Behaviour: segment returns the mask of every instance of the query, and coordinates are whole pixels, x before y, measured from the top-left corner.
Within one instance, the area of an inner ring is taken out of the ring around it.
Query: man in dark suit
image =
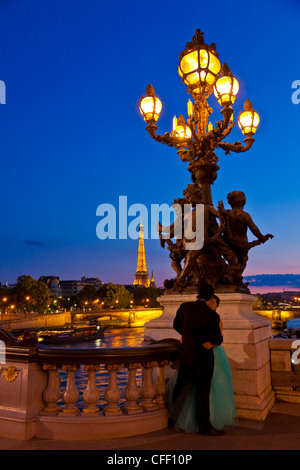
[[[212,286],[208,285],[204,285],[199,289],[197,301],[183,303],[177,311],[173,324],[174,329],[182,335],[182,341],[179,358],[180,362],[177,381],[175,386],[173,395],[174,413],[179,410],[187,394],[193,383],[196,383],[197,393],[197,412],[196,416],[199,427],[199,434],[212,435],[218,435],[223,433],[212,428],[210,421],[209,404],[209,398],[211,382],[214,366],[214,356],[212,345],[216,346],[221,344],[223,340],[219,325],[220,319],[218,313],[209,308],[206,302],[214,295],[214,290]]]

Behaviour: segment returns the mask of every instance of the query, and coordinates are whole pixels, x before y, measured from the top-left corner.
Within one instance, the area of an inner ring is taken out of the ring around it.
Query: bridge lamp
[[[239,126],[243,133],[245,135],[250,137],[255,134],[256,131],[259,123],[259,115],[255,112],[249,99],[247,99],[244,105],[244,111],[239,113],[238,122]]]
[[[188,86],[188,91],[193,95],[191,96],[196,97],[203,93],[210,93],[220,71],[221,66],[215,44],[208,45],[204,43],[204,38],[203,33],[199,30],[197,30],[192,42],[187,43],[185,50],[180,54],[178,72],[184,83]]]
[[[173,125],[172,136],[175,137],[179,137],[183,139],[187,139],[191,137],[192,133],[190,128],[186,123],[183,116],[181,114],[178,119],[178,121],[175,115],[173,121]]]
[[[216,82],[214,88],[214,93],[217,98],[219,103],[223,106],[227,107],[231,106],[234,102],[237,94],[239,90],[239,84],[237,80],[233,76],[227,64],[225,62],[221,68],[220,77]]]
[[[160,115],[162,108],[162,104],[159,98],[155,94],[153,86],[150,83],[146,89],[146,97],[142,97],[139,104],[139,108],[142,115],[145,121],[149,124],[154,124],[158,119]]]

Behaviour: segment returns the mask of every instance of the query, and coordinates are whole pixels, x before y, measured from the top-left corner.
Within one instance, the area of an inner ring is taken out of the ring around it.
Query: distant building
[[[89,278],[87,276],[83,276],[82,278],[81,276],[81,282],[85,282],[84,283],[89,285],[93,285],[98,289],[103,285],[103,281],[101,281],[99,277],[95,277]]]
[[[59,278],[58,276],[41,276],[39,279],[39,281],[45,283],[47,286],[49,290],[50,296],[57,297],[63,296],[62,295],[62,293]]]
[[[75,296],[87,285],[94,285],[98,290],[103,283],[99,277],[89,278],[86,276],[81,277],[81,280],[60,280],[58,276],[41,276],[39,280],[47,285],[49,290],[50,295],[54,297],[68,297]]]
[[[17,285],[15,284],[9,284],[6,278],[5,281],[3,288],[4,287],[6,287],[8,289],[12,289]]]
[[[75,296],[83,289],[86,284],[86,283],[82,281],[72,280],[64,280],[60,282],[62,294],[63,297]]]
[[[156,285],[153,274],[153,269],[152,272],[150,283],[150,287],[156,288]]]

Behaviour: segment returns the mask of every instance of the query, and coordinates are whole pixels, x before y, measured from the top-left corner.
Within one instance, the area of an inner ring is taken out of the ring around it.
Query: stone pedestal
[[[168,338],[173,338],[180,339],[180,335],[173,329],[173,321],[177,310],[182,303],[191,301],[195,301],[197,298],[197,294],[181,294],[165,294],[162,296],[157,298],[157,301],[162,305],[163,309],[163,314],[157,318],[149,321],[144,324],[144,335],[145,339],[150,338],[156,340],[160,340]]]
[[[231,367],[235,399],[237,410],[237,416],[241,418],[259,421],[264,421],[275,401],[275,395],[271,385],[269,340],[271,336],[271,329],[270,322],[254,313],[252,307],[256,300],[256,296],[239,293],[218,293],[220,304],[218,311],[223,324],[224,347]],[[168,338],[175,338],[179,339],[179,335],[173,329],[173,320],[177,310],[183,302],[196,300],[196,293],[194,294],[166,294],[158,299],[164,309],[163,314],[158,318],[146,323],[144,333],[145,339],[150,338],[157,340]]]
[[[9,364],[0,365],[0,436],[10,438],[24,440],[30,439],[34,437],[36,416],[38,416],[44,405],[42,399],[42,395],[47,383],[47,378],[46,374],[42,372],[40,366],[35,363],[10,362]]]
[[[257,315],[253,312],[252,305],[256,302],[256,297],[252,295],[233,293],[228,293],[224,294],[217,294],[220,298],[220,306],[219,311],[223,326],[224,347],[231,367],[233,379],[233,384],[238,417],[253,420],[264,421],[275,401],[275,394],[272,389],[271,382],[270,348],[269,343],[271,336],[271,326],[269,320],[263,318]]]

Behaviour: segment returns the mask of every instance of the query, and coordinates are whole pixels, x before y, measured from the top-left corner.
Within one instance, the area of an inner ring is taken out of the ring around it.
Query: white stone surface
[[[34,437],[34,423],[36,415],[38,415],[43,406],[42,398],[42,392],[46,386],[47,379],[45,373],[43,373],[38,365],[34,363],[11,363],[2,365],[1,364],[0,375],[0,435],[6,437],[11,437],[17,439],[28,439]],[[18,373],[16,379],[9,383],[5,378],[5,371],[11,366],[15,367]]]

